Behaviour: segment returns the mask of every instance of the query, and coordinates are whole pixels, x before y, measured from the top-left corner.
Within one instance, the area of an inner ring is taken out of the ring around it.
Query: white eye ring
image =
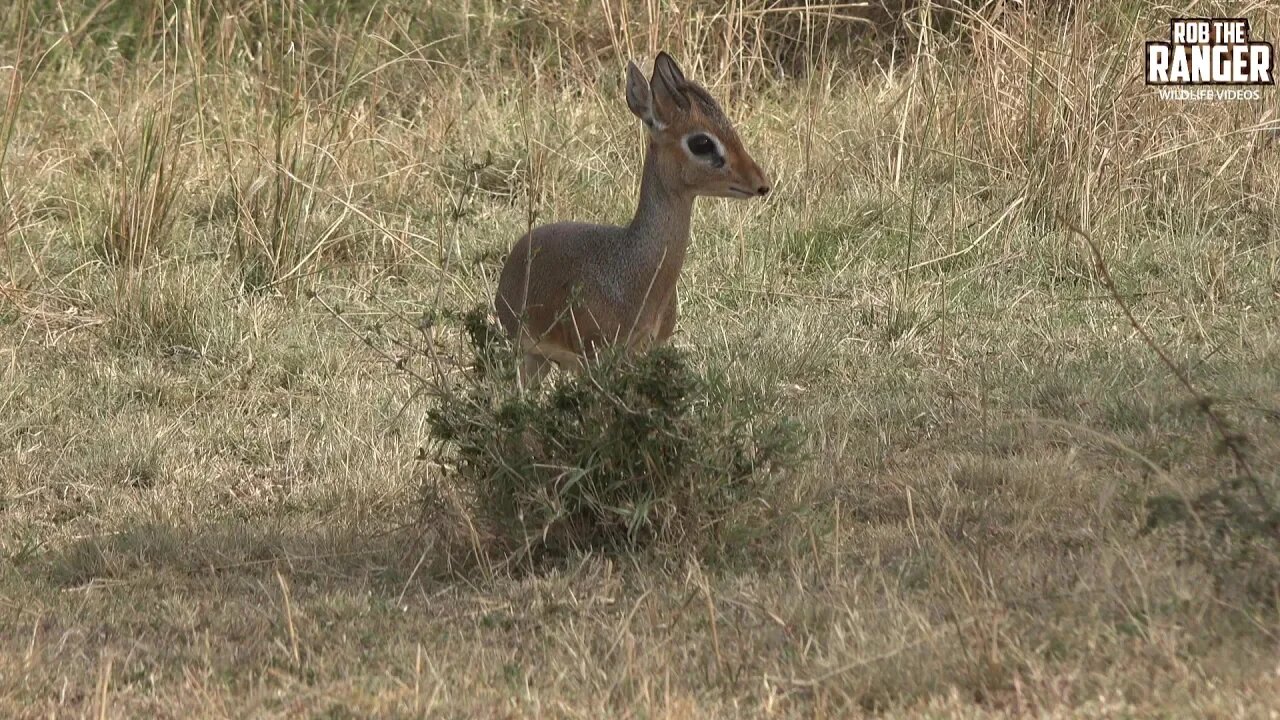
[[[713,134],[703,131],[695,131],[682,138],[682,146],[686,152],[690,157],[706,161],[710,161],[714,164],[723,165],[725,156],[725,149],[721,141]],[[713,146],[713,152],[699,154],[694,152],[690,145],[691,141],[696,138],[705,138],[711,142]]]

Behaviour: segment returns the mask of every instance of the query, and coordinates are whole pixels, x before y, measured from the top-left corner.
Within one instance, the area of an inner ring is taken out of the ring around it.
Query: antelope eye
[[[712,156],[717,154],[717,146],[714,140],[707,135],[703,134],[696,134],[689,137],[686,141],[687,146],[690,152],[697,156]]]

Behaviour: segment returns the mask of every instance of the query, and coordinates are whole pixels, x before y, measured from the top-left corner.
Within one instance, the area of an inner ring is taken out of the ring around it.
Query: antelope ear
[[[653,100],[650,85],[641,71],[632,60],[628,65],[627,72],[626,95],[628,106],[633,113],[642,120],[650,130],[660,129],[654,113]]]
[[[683,86],[687,81],[682,71],[676,62],[669,54],[661,50],[655,60],[655,64],[654,71],[655,77],[661,77],[675,88]]]
[[[651,82],[651,87],[654,103],[660,113],[669,108],[684,112],[689,111],[690,103],[683,90],[687,82],[682,71],[670,55],[662,50],[655,60],[653,76]]]

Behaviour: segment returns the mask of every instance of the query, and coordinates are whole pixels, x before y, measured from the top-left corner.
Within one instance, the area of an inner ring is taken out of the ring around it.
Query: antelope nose
[[[761,185],[757,188],[756,192],[761,198],[768,195],[771,189],[768,185]]]

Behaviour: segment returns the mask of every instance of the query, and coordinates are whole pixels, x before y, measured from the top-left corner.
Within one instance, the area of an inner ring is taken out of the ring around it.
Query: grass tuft
[[[174,224],[182,191],[185,169],[181,157],[182,135],[170,108],[150,108],[144,112],[135,136],[122,141],[113,177],[103,184],[109,194],[104,199],[107,209],[106,225],[93,248],[102,259],[112,264],[136,268],[149,261],[173,244]]]

